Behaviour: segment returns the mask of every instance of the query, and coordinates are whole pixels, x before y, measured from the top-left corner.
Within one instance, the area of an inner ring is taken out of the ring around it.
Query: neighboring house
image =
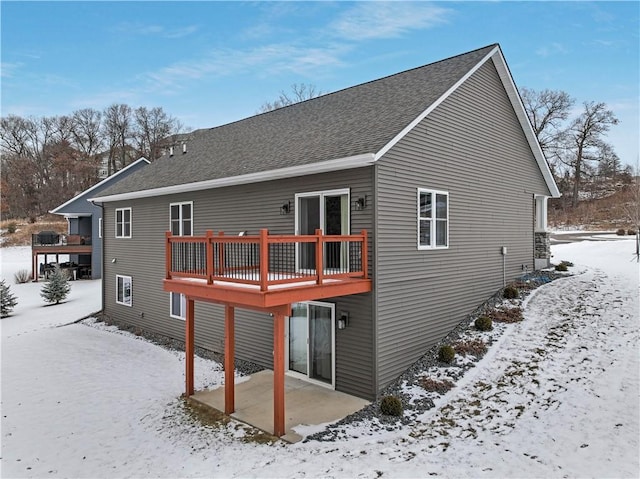
[[[228,372],[235,356],[274,369],[274,415],[276,435],[282,431],[284,372],[370,400],[482,302],[509,281],[549,262],[545,200],[559,195],[498,44],[222,126],[193,132],[185,146],[92,198],[105,208],[104,314],[141,329],[185,340],[187,352],[187,396],[193,392],[193,345],[224,353]],[[234,410],[232,376],[227,376],[227,412]]]
[[[77,195],[63,204],[50,211],[50,213],[62,215],[67,219],[68,225],[67,235],[59,235],[49,232],[43,232],[33,236],[32,243],[33,271],[33,279],[37,280],[41,268],[38,268],[39,259],[44,258],[42,273],[50,255],[55,256],[62,254],[69,255],[69,263],[76,266],[77,276],[98,279],[102,277],[102,207],[89,202],[89,198],[98,194],[149,164],[148,160],[141,158],[128,166]]]
[[[110,150],[105,150],[97,155],[99,162],[98,176],[101,180],[105,179],[109,176],[109,163],[111,152]],[[140,157],[140,153],[134,148],[132,146],[126,145],[125,150],[125,162],[128,166],[134,162]],[[121,159],[117,153],[118,158],[116,160],[118,168],[121,168]],[[118,172],[111,171],[112,175]]]

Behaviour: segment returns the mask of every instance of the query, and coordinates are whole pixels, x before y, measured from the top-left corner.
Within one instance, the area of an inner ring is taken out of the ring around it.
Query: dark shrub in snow
[[[493,327],[491,318],[490,318],[486,316],[482,316],[478,318],[477,318],[474,323],[475,328],[479,330],[480,331],[490,331]]]
[[[455,351],[453,347],[449,345],[444,345],[440,347],[438,354],[438,359],[443,362],[447,363],[451,363],[453,360],[455,356]]]
[[[386,396],[381,399],[380,405],[380,409],[383,414],[393,416],[402,416],[403,412],[403,407],[401,401],[395,396]]]
[[[514,299],[518,297],[519,293],[518,289],[515,287],[510,285],[506,287],[505,288],[503,292],[503,297],[506,299]]]

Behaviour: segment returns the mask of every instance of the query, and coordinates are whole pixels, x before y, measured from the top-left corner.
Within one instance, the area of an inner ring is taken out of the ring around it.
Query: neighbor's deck
[[[260,235],[246,236],[225,236],[223,232],[215,236],[211,230],[204,236],[178,236],[166,235],[166,276],[163,289],[196,299],[247,308],[263,309],[299,302],[367,292],[371,291],[371,281],[368,277],[367,240],[366,230],[357,235],[324,235],[320,229],[313,235],[269,235],[267,230],[261,230]]]
[[[31,248],[32,258],[32,280],[37,282],[39,273],[38,268],[38,259],[40,255],[45,255],[45,264],[47,263],[46,256],[51,255],[56,255],[56,263],[58,263],[57,259],[59,255],[70,255],[68,254],[88,255],[92,255],[92,244],[90,236],[66,234],[58,234],[54,232],[32,234],[32,244]]]

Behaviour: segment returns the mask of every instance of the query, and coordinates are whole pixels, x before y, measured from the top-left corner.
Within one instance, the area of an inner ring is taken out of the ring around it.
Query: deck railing
[[[72,234],[60,234],[53,232],[41,232],[36,234],[32,234],[32,246],[45,247],[64,246],[71,245],[75,246],[82,245],[91,245],[91,236]]]
[[[270,286],[311,281],[321,285],[325,280],[355,278],[367,278],[367,234],[365,230],[356,235],[324,235],[320,229],[313,235],[269,235],[267,229],[262,229],[259,235],[225,236],[222,231],[216,235],[211,231],[207,231],[205,236],[173,236],[170,232],[166,233],[166,279],[185,278],[205,280],[209,284],[216,282],[238,283],[259,286],[261,291],[267,291]]]

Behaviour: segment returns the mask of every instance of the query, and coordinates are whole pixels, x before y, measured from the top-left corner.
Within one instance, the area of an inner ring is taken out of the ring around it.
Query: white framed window
[[[448,230],[449,222],[449,193],[444,191],[440,191],[418,188],[417,198],[418,234],[418,249],[444,249],[449,247],[449,234]]]
[[[103,220],[104,219],[100,218],[98,220],[98,237],[101,238],[103,238],[102,237],[103,231],[102,233],[103,227]]]
[[[170,292],[170,316],[178,319],[185,320],[186,316],[186,295],[178,293]]]
[[[193,236],[193,202],[170,203],[170,228],[172,235],[179,236]]]
[[[116,275],[116,303],[131,307],[132,305],[132,279],[130,276],[126,276]]]
[[[119,208],[115,210],[115,238],[132,238],[132,211],[130,207],[128,208]]]

